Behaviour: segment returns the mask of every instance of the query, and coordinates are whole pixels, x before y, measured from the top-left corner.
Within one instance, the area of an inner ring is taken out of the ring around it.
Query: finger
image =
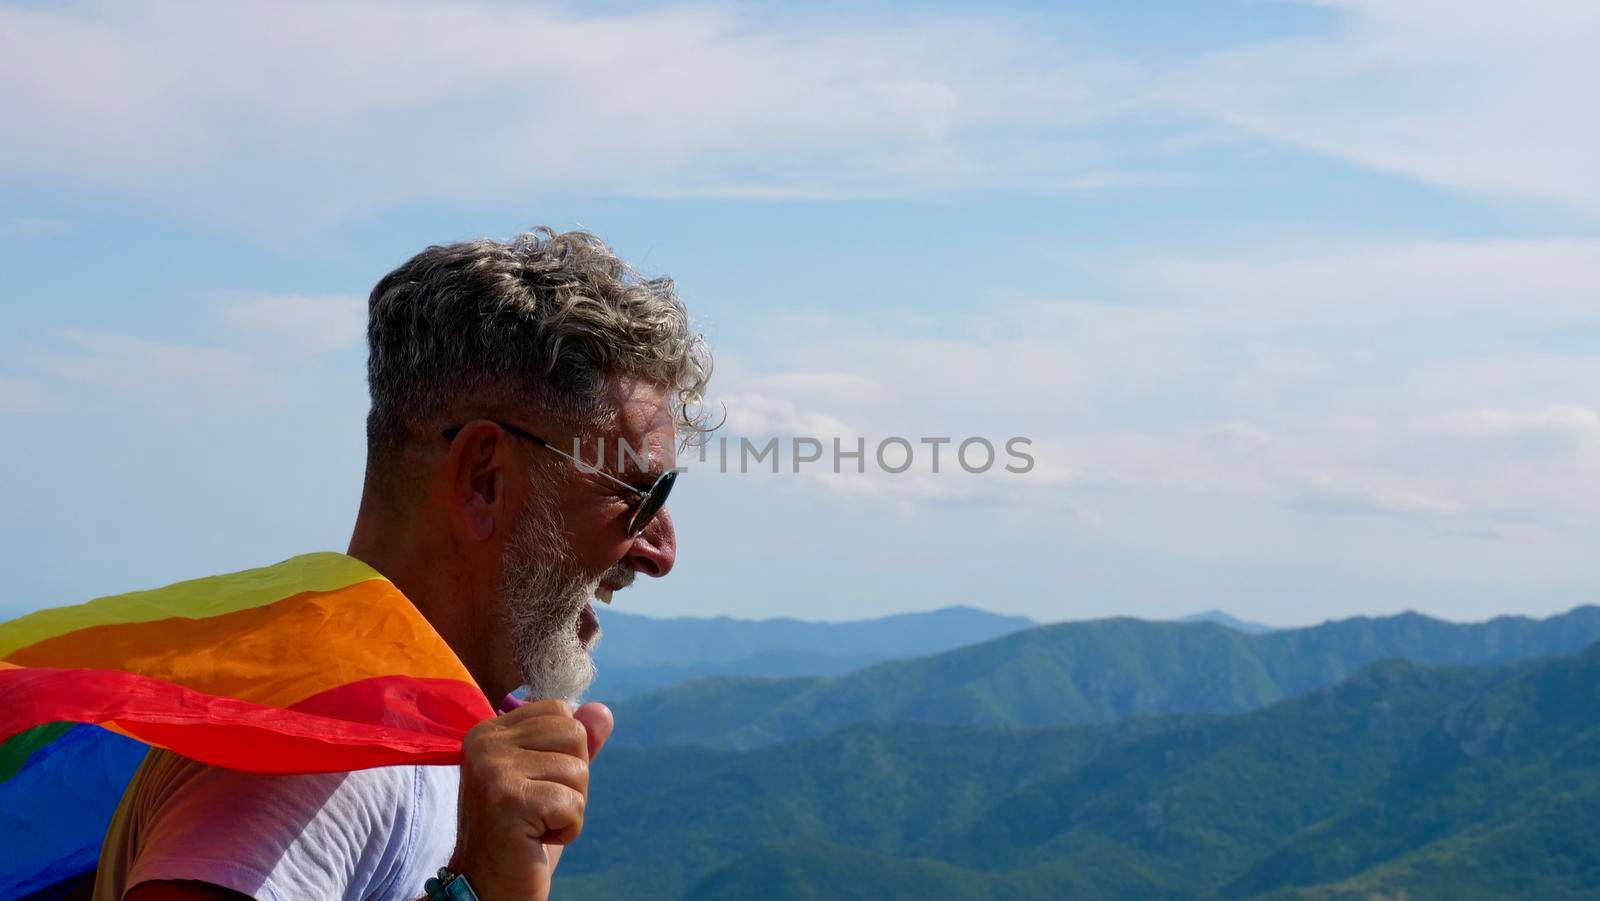
[[[550,715],[519,718],[513,721],[510,714],[494,721],[501,727],[498,731],[509,743],[522,750],[549,752],[570,755],[582,761],[587,762],[589,742],[587,728],[571,716],[554,716]]]
[[[522,793],[524,820],[543,844],[564,845],[574,841],[582,831],[586,799],[584,794],[566,786],[551,782],[530,779],[523,784]]]
[[[590,702],[580,707],[573,713],[573,717],[584,726],[586,733],[589,759],[593,759],[608,740],[614,728],[614,717],[607,705],[597,702]]]
[[[510,766],[525,780],[550,782],[565,786],[586,794],[589,780],[589,765],[579,757],[562,753],[540,751],[520,754]]]
[[[565,700],[555,699],[522,700],[508,694],[502,702],[500,710],[502,719],[509,721],[534,716],[570,716],[573,711],[573,705]]]

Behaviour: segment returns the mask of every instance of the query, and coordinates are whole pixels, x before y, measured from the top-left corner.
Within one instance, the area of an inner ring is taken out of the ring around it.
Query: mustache
[[[626,588],[633,583],[637,575],[636,571],[624,561],[619,561],[601,574],[595,581],[595,585],[606,585],[617,589]]]

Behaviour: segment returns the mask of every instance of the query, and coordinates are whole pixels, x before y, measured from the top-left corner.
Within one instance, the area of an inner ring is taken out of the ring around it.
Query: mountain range
[[[1211,622],[1248,634],[1262,634],[1267,632],[1274,631],[1274,627],[1239,619],[1222,610],[1212,609],[1180,618],[1178,622]]]
[[[564,856],[556,891],[564,898],[1297,898],[1580,898],[1600,894],[1600,840],[1591,827],[1600,792],[1600,608],[1579,608],[1545,620],[1505,617],[1479,624],[1448,624],[1412,613],[1251,635],[1207,621],[1158,623],[1121,619],[1039,626],[925,657],[884,662],[836,678],[703,678],[618,703],[616,737],[595,765],[585,835]]]
[[[761,676],[823,676],[843,674],[885,660],[921,656],[988,639],[1037,625],[1027,617],[999,615],[963,605],[928,611],[846,622],[812,622],[786,618],[747,620],[727,618],[654,618],[607,609],[601,612],[605,632],[594,654],[598,673],[589,695],[611,701],[702,677],[718,675]]]
[[[556,892],[566,898],[1412,898],[1593,897],[1600,886],[1600,839],[1592,829],[1600,801],[1600,647],[1561,657],[1594,641],[1600,610],[1581,608],[1560,617],[1455,626],[1412,615],[1326,624],[1266,643],[1208,624],[1156,624],[1125,620],[1049,626],[926,659],[878,666],[841,679],[800,681],[847,684],[886,668],[894,686],[913,675],[940,679],[928,691],[957,691],[946,707],[875,706],[900,690],[863,698],[874,720],[820,723],[794,737],[762,742],[609,747],[596,763],[586,832],[563,859]],[[1090,719],[1083,725],[1036,726],[1050,685],[1061,709]],[[780,706],[790,680],[736,680],[731,697],[764,682]],[[1240,713],[1174,712],[1166,708],[1253,705]],[[1032,702],[975,705],[1022,689]],[[926,715],[951,708],[966,719],[936,723]],[[1129,685],[1164,687],[1153,695],[1124,691]],[[745,695],[746,716],[760,712],[754,693]],[[1475,665],[1427,666],[1393,657]],[[619,708],[618,736],[633,727]],[[1193,679],[1192,694],[1167,681]]]
[[[1041,726],[1111,722],[1129,717],[1181,713],[1240,713],[1338,682],[1374,662],[1397,658],[1421,664],[1494,664],[1544,654],[1574,652],[1600,639],[1600,607],[1582,607],[1544,620],[1508,616],[1476,624],[1450,623],[1413,613],[1377,618],[1361,617],[1251,635],[1208,622],[1158,622],[1120,618],[1039,626],[931,656],[881,663],[837,677],[756,678],[734,677],[700,679],[614,703],[618,726],[612,744],[617,747],[692,743],[726,749],[745,749],[824,734],[854,723],[921,722],[993,726]]]

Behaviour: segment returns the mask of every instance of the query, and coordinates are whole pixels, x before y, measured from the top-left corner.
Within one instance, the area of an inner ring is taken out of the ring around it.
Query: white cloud
[[[881,383],[857,374],[841,372],[784,371],[747,377],[742,381],[752,391],[781,397],[799,395],[843,405],[863,403],[879,403],[889,396],[888,389]]]
[[[921,503],[1033,503],[1039,501],[1036,485],[1066,482],[1071,475],[1058,465],[1029,462],[1023,455],[1037,452],[1027,445],[1007,446],[1012,435],[988,435],[942,430],[896,430],[883,412],[908,399],[903,390],[891,392],[878,378],[840,371],[751,371],[747,361],[736,358],[723,367],[721,390],[711,401],[727,413],[723,425],[700,454],[689,461],[691,466],[710,466],[732,472],[803,477],[839,496],[889,505],[908,513]],[[867,323],[813,318],[813,323],[860,333]],[[1058,496],[1048,501],[1068,508],[1087,522],[1093,515]],[[861,412],[869,429],[825,410]],[[956,428],[964,424],[960,417],[948,417],[939,425]],[[776,439],[775,463],[765,452],[770,441]],[[1030,468],[1025,478],[1005,467]],[[963,448],[961,443],[974,438],[988,441]],[[796,461],[803,453],[808,458],[796,467]]]
[[[1342,24],[1327,35],[1266,42],[1163,70],[1064,45],[1024,18],[940,13],[770,18],[722,5],[596,13],[552,3],[511,7],[492,2],[336,0],[224,5],[167,0],[0,6],[0,116],[9,126],[0,166],[12,179],[52,178],[114,191],[203,218],[259,228],[311,227],[355,212],[420,200],[501,201],[575,190],[638,196],[773,199],[904,196],[980,186],[1067,192],[1167,178],[1141,162],[1149,148],[1179,148],[1216,123],[1438,185],[1502,199],[1543,201],[1600,212],[1600,119],[1587,114],[1600,9],[1585,0],[1546,0],[1533,9],[1479,0],[1329,0]]]
[[[1600,429],[1600,412],[1573,399],[1600,396],[1600,357],[1543,351],[1541,343],[1593,322],[1592,286],[1600,282],[1600,243],[1568,241],[1487,242],[1270,248],[1218,259],[1137,259],[1102,272],[1122,303],[1075,300],[980,304],[942,323],[914,322],[892,311],[864,317],[797,317],[775,325],[771,347],[758,347],[723,372],[734,426],[803,431],[822,419],[864,430],[867,435],[1033,437],[1036,472],[1012,479],[964,482],[917,470],[919,480],[853,485],[859,495],[887,500],[1020,498],[1034,492],[1089,505],[1109,524],[1125,513],[1114,504],[1084,499],[1109,492],[1155,492],[1197,503],[1213,498],[1316,515],[1361,512],[1403,519],[1444,533],[1537,537],[1541,528],[1566,530],[1600,516],[1600,454],[1574,454],[1530,464],[1527,451],[1592,448]],[[781,385],[782,391],[748,392],[752,384]],[[743,412],[744,391],[763,399]]]
[[[80,411],[105,408],[132,409],[160,399],[186,408],[194,404],[255,412],[271,397],[271,387],[281,372],[273,373],[271,362],[264,365],[238,349],[172,344],[135,337],[78,330],[60,330],[53,333],[54,340],[25,351],[18,359],[33,372],[33,381],[51,394],[51,406]]]
[[[1369,482],[1353,481],[1343,476],[1326,473],[1315,473],[1294,491],[1290,502],[1296,506],[1316,512],[1371,514],[1403,516],[1438,517],[1457,516],[1467,511],[1460,503],[1406,489],[1374,485]]]
[[[1357,325],[1392,325],[1397,314],[1457,317],[1483,312],[1510,316],[1520,321],[1556,320],[1597,311],[1593,287],[1600,282],[1600,240],[1556,238],[1516,240],[1300,243],[1223,257],[1146,259],[1124,271],[1119,282],[1128,293],[1150,300],[1176,300],[1230,314],[1247,307],[1261,322],[1277,324],[1289,319]]]
[[[1174,78],[1163,93],[1173,101],[1265,137],[1445,187],[1501,199],[1535,200],[1600,214],[1600,118],[1592,115],[1595,47],[1600,45],[1600,6],[1588,0],[1543,0],[1530,4],[1509,4],[1492,0],[1320,0],[1343,14],[1341,25],[1332,35],[1279,41],[1218,55]]]
[[[55,334],[72,346],[70,350],[46,352],[35,357],[40,368],[57,375],[85,381],[115,384],[173,382],[206,383],[223,385],[234,384],[248,377],[249,369],[243,354],[227,349],[185,346],[158,342],[132,337],[75,330],[61,330]]]
[[[1567,451],[1600,447],[1600,411],[1592,407],[1577,405],[1559,405],[1524,411],[1486,408],[1441,417],[1436,424],[1442,432],[1468,439],[1500,443],[1531,451]]]
[[[228,306],[221,312],[226,320],[254,334],[283,340],[294,346],[314,352],[339,350],[359,343],[365,334],[367,314],[366,299],[353,295],[284,295],[260,298]]]
[[[802,411],[791,398],[752,392],[740,392],[720,395],[715,404],[726,409],[725,429],[735,435],[752,436],[768,435],[813,437],[822,440],[854,434],[849,426],[834,417],[814,412]]]
[[[1023,184],[1056,188],[1093,187],[1123,178],[1119,165],[1084,139],[1083,126],[1110,114],[1098,85],[1123,77],[1115,69],[1048,45],[1022,28],[968,16],[792,20],[779,24],[723,6],[586,15],[562,5],[352,0],[236,5],[153,1],[0,7],[0,115],[8,124],[0,165],[13,177],[51,176],[84,181],[215,217],[243,207],[256,216],[320,220],[375,206],[419,199],[498,200],[561,188],[657,196],[809,197],[881,195],[952,186]]]

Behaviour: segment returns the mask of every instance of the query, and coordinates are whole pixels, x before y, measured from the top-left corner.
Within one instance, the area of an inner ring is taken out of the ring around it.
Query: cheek
[[[566,519],[568,537],[571,547],[585,571],[599,574],[623,558],[632,542],[624,536],[628,511],[619,504],[596,504],[592,498],[587,503],[572,509]]]

